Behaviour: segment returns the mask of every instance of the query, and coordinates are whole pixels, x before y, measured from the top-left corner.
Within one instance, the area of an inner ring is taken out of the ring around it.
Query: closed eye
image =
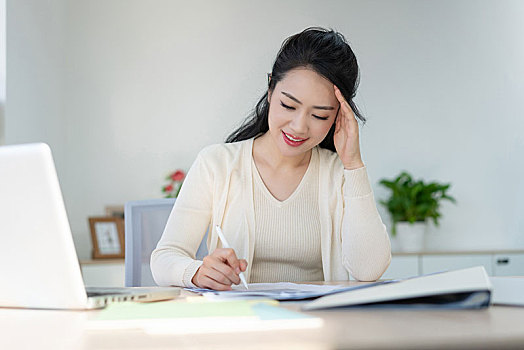
[[[286,109],[290,110],[294,110],[297,108],[287,105],[281,101],[281,106],[285,108]],[[322,120],[326,120],[330,118],[328,117],[323,117],[316,115],[313,114],[312,116],[317,119]]]
[[[291,110],[295,110],[295,108],[287,105],[285,104],[281,101],[279,102],[281,102],[281,106],[285,108],[286,109]]]

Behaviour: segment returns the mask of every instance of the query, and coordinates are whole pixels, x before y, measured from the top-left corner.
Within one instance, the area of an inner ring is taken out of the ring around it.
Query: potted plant
[[[456,203],[455,199],[446,193],[452,184],[443,184],[436,182],[425,183],[421,180],[415,181],[410,174],[404,171],[393,180],[386,179],[382,179],[379,183],[391,191],[390,197],[386,200],[381,200],[380,203],[386,207],[391,217],[392,223],[392,236],[397,236],[398,229],[402,228],[402,235],[407,237],[399,237],[402,250],[413,251],[422,249],[424,236],[423,235],[427,228],[427,223],[430,219],[437,227],[441,216],[440,209],[441,200],[446,200]],[[404,234],[408,231],[412,232]]]

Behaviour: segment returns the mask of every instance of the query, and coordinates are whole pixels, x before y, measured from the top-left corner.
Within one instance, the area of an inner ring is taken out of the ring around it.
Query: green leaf
[[[395,179],[380,179],[379,184],[390,190],[390,194],[387,199],[378,201],[389,211],[392,222],[392,235],[396,235],[396,223],[403,221],[414,222],[432,219],[436,226],[441,215],[439,210],[441,201],[446,200],[456,204],[456,199],[446,193],[452,185],[449,183],[442,184],[434,181],[426,183],[422,180],[413,180],[413,177],[406,171],[402,171]]]

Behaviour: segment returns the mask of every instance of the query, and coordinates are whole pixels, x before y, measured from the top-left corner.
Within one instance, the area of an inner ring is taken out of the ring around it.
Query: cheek
[[[268,121],[270,128],[273,127],[278,127],[280,126],[286,122],[286,116],[282,112],[277,109],[272,109],[271,106],[269,112],[268,117]]]
[[[318,135],[323,139],[327,134],[331,128],[334,124],[334,122],[330,122],[332,123],[323,123],[323,125],[319,126],[317,130],[318,130]]]

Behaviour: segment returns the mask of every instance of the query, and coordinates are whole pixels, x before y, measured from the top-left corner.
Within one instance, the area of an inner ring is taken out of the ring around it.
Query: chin
[[[292,147],[288,145],[283,142],[279,143],[278,147],[281,153],[284,157],[294,157],[302,155],[312,149],[308,144],[304,144],[298,147]]]

